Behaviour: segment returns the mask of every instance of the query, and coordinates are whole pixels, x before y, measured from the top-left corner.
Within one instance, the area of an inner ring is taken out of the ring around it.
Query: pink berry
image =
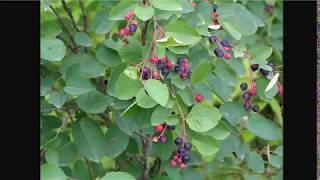
[[[125,16],[126,21],[127,20],[130,20],[131,18],[134,14],[133,12],[129,11],[128,11]]]
[[[177,161],[173,160],[170,161],[171,166],[176,167],[177,165]]]
[[[203,99],[203,95],[199,93],[195,96],[195,101],[198,103],[202,101]]]
[[[152,78],[155,79],[159,79],[160,77],[160,73],[158,71],[154,71],[152,74]]]
[[[225,53],[224,56],[225,59],[230,59],[231,58],[231,54],[229,53]]]
[[[251,97],[255,96],[256,94],[256,87],[255,83],[252,83],[250,87],[249,94]]]
[[[169,60],[168,61],[166,64],[166,68],[169,70],[172,70],[174,67],[173,63]]]
[[[174,155],[173,158],[173,160],[178,160],[179,158],[179,156],[178,155]]]
[[[152,138],[152,142],[156,142],[154,143],[158,142],[159,138],[157,136],[153,136]]]
[[[197,3],[196,2],[192,2],[192,7],[194,7],[194,9],[197,5]]]
[[[155,126],[155,128],[156,132],[161,133],[162,132],[164,128],[162,124]]]
[[[180,163],[180,168],[182,169],[184,169],[188,166],[184,163]]]
[[[219,17],[219,16],[218,12],[214,12],[212,16],[215,18]]]
[[[223,47],[225,51],[230,51],[230,47]]]
[[[278,92],[279,96],[283,96],[283,87],[281,83],[279,81],[277,84],[278,88]]]
[[[150,63],[153,64],[157,64],[159,60],[156,56],[152,56],[150,59]]]
[[[126,36],[126,32],[125,29],[121,29],[119,33],[119,34],[121,37]]]
[[[124,30],[127,36],[130,32],[130,28],[128,26],[124,28]]]
[[[182,164],[182,158],[180,158],[182,157],[178,158],[177,162],[180,164],[181,162]]]

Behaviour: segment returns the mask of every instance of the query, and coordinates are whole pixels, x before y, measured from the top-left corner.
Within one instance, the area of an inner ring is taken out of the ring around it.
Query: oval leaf
[[[66,48],[64,44],[61,40],[53,38],[41,38],[40,55],[42,59],[50,61],[60,61],[64,57],[66,52]]]
[[[105,95],[100,92],[96,91],[92,91],[87,93],[86,93],[79,96],[76,101],[79,107],[79,108],[88,113],[100,113],[105,111],[107,107],[108,103],[107,98]]]
[[[150,79],[145,82],[144,87],[151,98],[153,99],[160,104],[160,105],[165,107],[169,99],[169,93],[167,85],[160,82],[160,81],[152,79]]]
[[[136,6],[135,5],[134,11],[135,15],[140,19],[143,21],[145,21],[151,18],[154,14],[154,9],[150,6],[141,6],[140,4]]]

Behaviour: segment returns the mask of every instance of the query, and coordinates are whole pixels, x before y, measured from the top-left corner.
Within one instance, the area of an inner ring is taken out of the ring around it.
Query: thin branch
[[[84,28],[84,32],[88,33],[87,32],[87,15],[85,11],[84,4],[83,0],[79,0],[80,7],[83,15],[83,20]],[[85,53],[88,53],[88,49],[85,47],[84,46]]]
[[[150,168],[148,163],[149,151],[151,147],[152,143],[151,140],[143,137],[141,137],[141,139],[143,146],[143,169],[144,169],[143,171],[142,180],[148,180],[149,178],[149,172]],[[141,130],[140,132],[142,133]]]
[[[142,27],[142,31],[141,38],[142,46],[145,46],[146,42],[146,38],[147,28],[150,20],[148,20],[144,22]]]
[[[86,163],[90,174],[91,180],[95,180],[95,179],[94,175],[93,170],[89,161],[87,161],[89,160],[85,158]]]
[[[77,53],[77,52],[73,47],[68,44],[67,45],[67,41],[61,37],[59,36],[56,37],[61,40],[62,40],[69,49],[73,51],[71,52]]]
[[[61,0],[62,3],[64,8],[71,20],[73,24],[75,29],[79,32],[79,28],[78,28],[74,18],[71,10],[68,6],[65,0]]]
[[[53,7],[54,6],[50,5],[51,10],[52,10],[58,19],[61,25],[62,30],[66,32],[70,39],[73,45],[75,50],[78,52],[78,49],[73,37],[70,32],[67,28],[65,24],[62,19],[62,18],[58,13]]]

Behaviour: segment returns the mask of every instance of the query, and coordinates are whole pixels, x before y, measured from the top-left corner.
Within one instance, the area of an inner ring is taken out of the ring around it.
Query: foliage
[[[41,180],[57,179],[100,180],[114,180],[151,179],[156,180],[203,179],[232,180],[236,179],[253,180],[264,179],[277,180],[282,179],[282,132],[283,124],[281,98],[279,94],[282,77],[282,2],[276,0],[254,1],[239,0],[214,1],[219,15],[212,17],[212,1],[197,0],[193,2],[189,0],[105,0],[101,1],[43,0],[41,8],[41,120]],[[191,72],[189,79],[184,80],[172,71],[166,76],[162,73],[159,78],[145,80],[140,70],[141,67],[153,67],[149,60],[151,56],[166,57],[176,66],[178,57],[188,58]],[[170,167],[171,153],[176,150],[174,143],[175,137],[181,137],[192,144],[191,161],[185,169]],[[259,112],[246,111],[243,106],[242,93],[239,87],[243,81],[251,86],[255,83],[257,95],[251,102],[260,106]],[[207,40],[212,35],[228,41],[232,45],[230,58],[218,58],[214,50],[215,46]],[[162,123],[175,127],[174,131],[165,131],[166,144],[152,142],[151,138],[155,132],[154,127]],[[129,29],[134,33],[121,35],[121,30],[136,20],[136,30]],[[272,72],[265,76],[250,69],[250,64],[259,64],[260,69]],[[129,11],[134,13],[133,17],[125,18]],[[201,102],[194,98],[198,94]],[[273,62],[273,68],[266,63]]]

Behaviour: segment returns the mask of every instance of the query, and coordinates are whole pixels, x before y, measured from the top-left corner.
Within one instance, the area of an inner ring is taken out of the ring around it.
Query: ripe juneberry
[[[199,93],[197,95],[196,93],[195,100],[198,104],[199,103],[202,102],[203,98],[203,95]]]
[[[222,58],[224,55],[224,51],[220,48],[219,47],[214,49],[214,53],[217,57]]]
[[[175,140],[175,144],[178,146],[183,144],[183,139],[179,137],[178,136]]]
[[[179,57],[177,61],[177,64],[181,65],[184,59],[183,57]]]
[[[247,86],[248,88],[247,83],[241,83],[240,85],[240,89],[243,91],[247,90]]]
[[[259,106],[257,105],[253,105],[252,110],[252,111],[257,112],[259,112]]]
[[[243,93],[243,100],[245,101],[249,101],[250,100],[250,96],[248,92],[244,92],[246,93]]]
[[[185,149],[189,151],[191,150],[192,146],[190,143],[186,143],[184,146]]]
[[[186,163],[190,161],[191,159],[192,158],[188,155],[185,155],[185,157],[184,155],[182,159],[183,163]]]
[[[130,32],[133,33],[136,31],[137,27],[138,26],[134,24],[130,24],[129,27]]]
[[[251,64],[251,70],[254,71],[258,70],[259,66],[259,64]]]
[[[209,37],[209,41],[212,45],[213,44],[217,41],[217,37],[215,36],[211,36]]]
[[[161,136],[159,139],[160,143],[162,144],[166,144],[167,142],[167,138],[165,136]]]
[[[244,107],[246,110],[250,110],[252,106],[250,102],[246,102],[244,103]]]
[[[165,69],[166,65],[164,61],[160,59],[158,62],[157,67],[158,70],[163,71]]]
[[[160,125],[155,126],[155,128],[156,132],[161,133],[163,131],[164,127],[161,123]]]
[[[231,47],[228,41],[226,40],[221,40],[220,43],[223,47],[229,47],[230,48]]]
[[[174,68],[174,72],[177,73],[179,73],[181,71],[182,67],[180,65],[176,65]]]
[[[173,63],[169,60],[168,60],[166,64],[166,68],[169,70],[172,70],[174,67]]]
[[[164,77],[167,77],[169,74],[169,70],[165,68],[161,71],[161,72]]]
[[[159,59],[155,56],[152,56],[150,59],[150,63],[153,64],[158,64]]]
[[[267,77],[270,71],[266,70],[260,68],[260,73],[264,76],[266,77],[266,75]]]

